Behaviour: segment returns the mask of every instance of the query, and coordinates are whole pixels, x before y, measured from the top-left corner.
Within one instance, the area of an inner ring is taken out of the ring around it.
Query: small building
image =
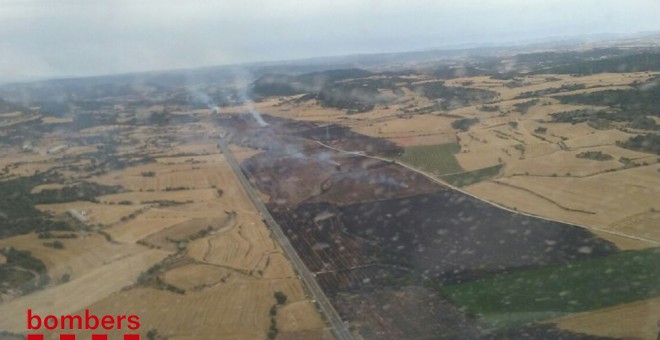
[[[33,145],[31,141],[27,141],[23,143],[22,147],[22,151],[25,152],[29,152],[33,150]]]
[[[78,210],[71,208],[73,209],[68,209],[67,211],[69,215],[77,220],[82,223],[86,223],[87,222],[87,218],[84,213],[78,211]]]
[[[48,150],[47,153],[48,154],[54,154],[62,152],[68,148],[68,145],[64,144],[63,145],[59,145]]]

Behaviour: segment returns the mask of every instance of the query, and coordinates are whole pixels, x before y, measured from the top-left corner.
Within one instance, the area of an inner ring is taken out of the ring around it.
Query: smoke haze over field
[[[0,0],[0,82],[38,77],[79,76],[248,62],[363,53],[391,52],[426,49],[469,43],[514,43],[518,41],[541,38],[609,33],[626,33],[660,30],[660,3],[656,0],[580,0],[512,0],[494,1],[460,0],[411,2],[402,0],[366,1],[333,0],[313,1],[286,0],[276,1],[200,1],[149,0],[145,1],[111,0],[100,2],[81,0]]]

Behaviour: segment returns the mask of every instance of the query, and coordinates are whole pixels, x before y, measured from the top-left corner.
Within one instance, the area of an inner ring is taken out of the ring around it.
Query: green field
[[[428,173],[434,175],[448,183],[457,186],[465,186],[479,182],[496,176],[499,172],[502,166],[501,164],[471,171],[465,171],[458,162],[455,156],[460,150],[460,146],[455,143],[448,143],[428,146],[414,146],[405,148],[404,153],[396,158],[396,160]]]
[[[439,176],[445,174],[455,173],[464,171],[464,170],[453,155],[460,151],[460,146],[455,143],[450,143],[446,144],[442,144],[426,146],[414,146],[405,148],[403,154],[395,159],[396,160],[431,174]]]
[[[465,186],[479,182],[493,177],[497,175],[502,167],[502,163],[497,165],[493,166],[466,172],[441,176],[442,180],[453,185],[460,187]]]
[[[524,324],[532,321],[613,306],[660,295],[660,247],[638,251],[626,251],[612,256],[522,272],[498,276],[462,284],[446,286],[441,288],[449,299],[476,315],[493,328],[500,328]]]

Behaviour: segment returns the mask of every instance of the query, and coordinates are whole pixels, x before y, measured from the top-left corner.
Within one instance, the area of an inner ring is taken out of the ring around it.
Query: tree
[[[286,294],[280,291],[276,291],[274,294],[274,296],[278,304],[282,305],[286,303],[287,298],[288,298]]]

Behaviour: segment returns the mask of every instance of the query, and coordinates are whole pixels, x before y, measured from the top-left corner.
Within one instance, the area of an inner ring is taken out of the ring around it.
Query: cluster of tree
[[[362,87],[358,85],[348,84],[336,84],[336,85],[324,87],[317,95],[316,99],[318,99],[321,105],[325,107],[332,107],[342,109],[349,110],[349,113],[358,113],[371,111],[375,106],[375,104],[382,101],[382,97],[376,88],[368,87]]]
[[[271,322],[268,334],[268,339],[275,339],[279,331],[276,320],[277,317],[278,305],[284,305],[287,300],[287,295],[281,291],[277,291],[273,294],[277,302],[271,308],[269,312]]]
[[[314,72],[295,76],[282,74],[267,74],[254,81],[250,90],[251,96],[256,98],[274,96],[288,96],[306,93],[318,93],[326,86],[343,80],[350,79],[363,78],[372,75],[370,72],[363,70],[354,68],[352,69],[343,69]]]
[[[486,112],[495,112],[499,111],[500,107],[497,105],[483,105],[479,107],[479,110]]]
[[[527,91],[520,94],[513,99],[524,99],[544,96],[557,93],[566,92],[584,89],[587,87],[583,84],[568,84],[558,87],[548,88],[535,91]]]
[[[535,99],[523,102],[514,104],[513,107],[514,107],[516,111],[520,112],[522,114],[526,114],[528,110],[539,102],[539,99]]]
[[[567,111],[556,112],[551,114],[552,122],[561,123],[572,123],[574,124],[593,120],[598,119],[606,119],[607,114],[602,110],[598,110],[589,108],[591,109],[582,109]]]
[[[517,88],[525,86],[527,84],[523,80],[518,78],[515,78],[505,83],[504,84],[505,87],[510,88]]]
[[[546,127],[542,127],[541,126],[537,127],[534,131],[535,133],[544,134],[547,132],[547,128]]]
[[[621,147],[633,150],[652,153],[655,154],[660,155],[660,134],[655,134],[651,133],[644,135],[639,135],[632,137],[625,141],[617,141],[617,145]]]
[[[378,89],[391,89],[395,94],[402,95],[401,89],[396,86],[397,78],[363,79],[373,74],[359,69],[344,69],[310,73],[297,76],[285,75],[266,75],[256,80],[253,84],[251,90],[252,96],[256,98],[271,96],[287,96],[299,94],[305,94],[298,102],[316,99],[323,107],[331,107],[348,110],[348,113],[358,113],[372,110],[376,104],[386,102],[385,98]]]
[[[44,231],[46,232],[39,232],[38,234],[38,238],[41,239],[71,239],[78,238],[78,235],[74,233],[55,234],[49,231]]]
[[[111,125],[117,123],[117,117],[114,112],[110,113],[105,112],[93,111],[89,110],[91,111],[77,112],[74,116],[72,127],[78,130],[97,126],[102,125]]]
[[[4,285],[9,285],[1,288],[14,288],[19,289],[25,294],[43,287],[51,280],[48,276],[46,267],[42,261],[32,256],[29,251],[18,250],[12,247],[0,249],[0,253],[6,258],[6,262],[0,265],[0,278],[3,279]]]
[[[50,173],[43,173],[43,174],[0,182],[0,212],[0,238],[29,233],[34,231],[41,232],[57,230],[71,231],[71,226],[61,221],[54,221],[46,214],[35,208],[35,200],[31,190],[37,185],[49,182]]]
[[[31,111],[27,108],[23,106],[17,104],[11,103],[0,98],[0,113],[9,113],[16,112],[27,113]]]
[[[611,73],[633,72],[660,71],[660,52],[650,51],[649,52],[635,53],[636,54],[617,56],[596,60],[584,60],[576,61],[563,65],[554,66],[542,69],[538,73],[557,74],[571,74],[586,75],[613,72]]]
[[[652,80],[643,84],[639,84],[630,90],[609,90],[580,94],[560,96],[558,98],[563,104],[581,104],[599,106],[607,106],[612,109],[604,112],[609,116],[605,118],[617,121],[631,121],[641,116],[653,116],[660,117],[660,77],[657,77]]]
[[[463,131],[468,131],[469,127],[479,122],[479,118],[466,118],[462,119],[459,119],[452,122],[451,126],[455,129]]]
[[[191,110],[208,109],[214,107],[224,107],[243,104],[246,99],[237,89],[231,88],[218,88],[214,86],[201,86],[190,89],[183,91],[171,93],[168,97],[154,104],[155,105],[161,105],[164,107],[172,107],[174,106]]]
[[[463,64],[465,65],[453,66],[447,66],[449,65],[442,66],[434,70],[431,74],[435,77],[445,79],[450,79],[462,77],[472,77],[486,74],[487,70],[472,64]]]
[[[600,161],[605,161],[613,159],[613,157],[600,151],[587,151],[579,153],[575,156],[578,158],[583,158]]]
[[[583,75],[608,72],[635,72],[660,70],[660,54],[657,50],[605,48],[597,48],[592,50],[582,51],[550,52],[527,53],[515,55],[513,65],[507,65],[507,71],[502,71],[504,62],[510,62],[501,58],[492,57],[480,58],[474,64],[477,69],[483,70],[482,74],[490,75],[492,79],[501,80],[512,80],[504,85],[511,87],[520,87],[525,85],[518,77],[529,74],[572,74]]]
[[[77,201],[92,201],[98,196],[116,193],[120,192],[123,189],[119,186],[112,186],[102,185],[91,182],[81,182],[74,185],[64,187],[56,189],[47,189],[31,195],[33,202],[37,204],[44,204],[59,203]]]
[[[428,99],[442,99],[442,103],[443,109],[447,109],[471,105],[478,103],[495,99],[499,95],[495,92],[487,90],[463,87],[445,86],[444,81],[439,81],[420,84],[418,87]]]
[[[653,119],[649,117],[645,117],[641,116],[634,119],[630,122],[629,127],[634,129],[647,130],[656,130],[654,131],[660,130],[660,125]]]
[[[43,242],[43,245],[54,249],[64,249],[64,243],[58,240],[54,240],[56,241],[48,242]]]
[[[154,162],[155,160],[151,155],[139,153],[125,154],[117,154],[117,147],[121,144],[119,140],[112,138],[85,138],[87,139],[76,141],[80,144],[87,144],[98,143],[96,152],[91,153],[87,153],[83,155],[72,156],[74,161],[83,160],[87,160],[91,163],[81,169],[84,171],[94,172],[98,175],[106,172],[110,170],[117,170],[132,166]]]

